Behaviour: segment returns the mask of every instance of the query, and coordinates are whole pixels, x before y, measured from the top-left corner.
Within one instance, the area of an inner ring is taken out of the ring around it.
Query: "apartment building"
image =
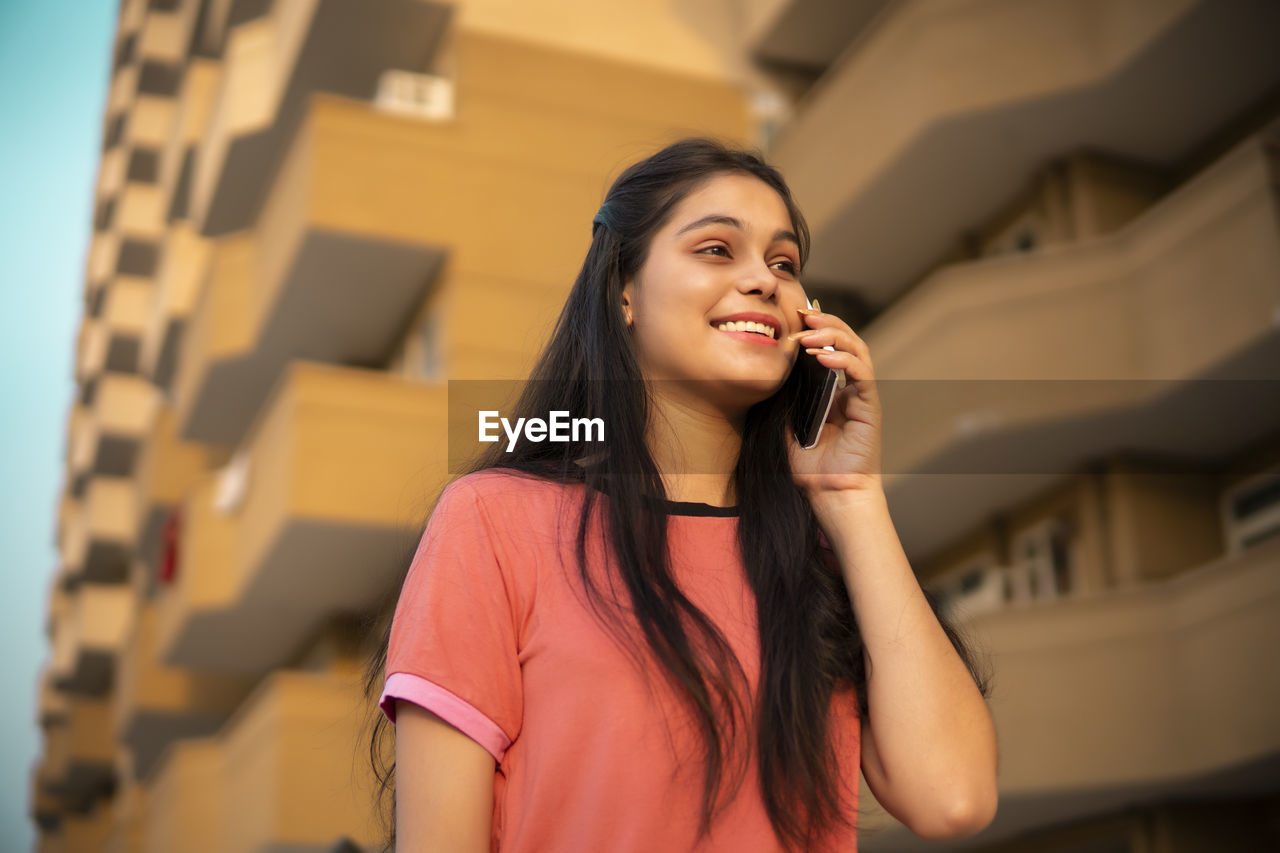
[[[1001,812],[981,836],[947,845],[925,843],[873,808],[859,836],[864,850],[1246,851],[1275,836],[1280,792],[1280,679],[1268,653],[1280,645],[1280,56],[1271,48],[1280,8],[1266,0],[686,0],[634,3],[363,0],[123,0],[117,31],[71,404],[38,715],[45,740],[29,798],[43,851],[371,850],[379,839],[364,745],[370,709],[360,690],[364,620],[386,614],[428,508],[447,479],[447,380],[521,377],[544,340],[589,241],[591,213],[620,167],[675,137],[699,132],[762,145],[791,182],[816,238],[806,285],[871,344],[885,400],[887,490],[896,526],[918,575],[992,658],[1001,760]]]

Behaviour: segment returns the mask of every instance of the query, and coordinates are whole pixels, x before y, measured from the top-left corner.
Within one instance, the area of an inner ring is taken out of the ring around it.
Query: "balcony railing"
[[[334,612],[371,607],[405,569],[406,548],[411,550],[420,509],[446,478],[446,395],[443,385],[424,385],[379,373],[294,362],[233,465],[240,469],[223,474],[220,511],[212,505],[220,486],[216,478],[206,481],[186,504],[176,578],[161,590],[163,656],[172,664],[257,674],[284,664],[313,629]]]
[[[362,739],[366,705],[356,675],[283,671],[270,674],[231,720],[223,735],[225,813],[237,819],[224,821],[224,850],[305,848],[325,850],[345,836],[370,849],[379,837],[372,803],[372,778],[365,764],[353,763],[353,756],[367,754]],[[276,733],[287,730],[289,737],[281,738]]]
[[[372,96],[379,74],[390,68],[425,70],[432,58],[452,9],[449,5],[410,0],[366,4],[355,0],[321,0],[303,4],[275,4],[267,16],[232,29],[224,55],[224,67],[209,125],[200,146],[192,188],[191,211],[201,233],[215,235],[250,227],[281,151],[290,138],[306,97],[315,90],[366,98]]]
[[[73,809],[80,810],[86,808],[96,800],[109,794],[115,779],[115,744],[110,735],[108,699],[77,697],[72,698],[66,723],[52,726],[46,730],[45,753],[49,792],[62,799]]]
[[[127,477],[89,476],[81,511],[76,517],[64,540],[63,555],[64,567],[69,575],[86,581],[109,584],[122,582],[127,578],[136,540],[136,492],[133,482]]]
[[[158,403],[158,396],[152,384],[136,374],[104,372],[96,379],[93,403],[86,416],[76,421],[68,456],[69,473],[73,483],[73,494],[83,494],[88,478],[93,476],[126,477],[132,475],[140,444],[150,432]]]
[[[160,388],[169,389],[175,371],[179,343],[194,308],[203,278],[209,272],[210,242],[198,236],[187,222],[178,222],[171,226],[164,247],[156,277],[156,297],[149,308],[147,324],[141,342],[140,371]]]
[[[149,780],[166,749],[177,740],[214,734],[251,688],[252,682],[246,679],[165,666],[159,659],[156,647],[156,615],[154,602],[145,602],[139,606],[138,619],[121,654],[113,700],[113,730],[121,743],[131,750],[134,770],[138,779]]]
[[[133,618],[134,596],[127,586],[120,584],[81,583],[71,596],[70,611],[59,625],[59,631],[67,631],[62,640],[63,648],[55,648],[55,687],[73,694],[99,697],[107,695],[111,689],[117,665]]]
[[[1261,102],[1280,80],[1280,56],[1266,34],[1280,30],[1280,6],[1269,3],[1221,3],[1210,0],[1118,0],[1106,3],[1030,3],[1014,0],[899,0],[841,55],[796,108],[796,118],[784,128],[771,154],[803,205],[814,234],[814,260],[805,271],[815,279],[855,287],[871,305],[887,305],[954,247],[958,235],[996,214],[1050,160],[1077,148],[1099,148],[1137,160],[1173,166],[1202,143],[1208,129],[1222,127]],[[1202,68],[1221,68],[1225,73],[1204,75]]]
[[[206,131],[213,104],[213,97],[221,72],[221,63],[193,56],[186,65],[180,90],[177,96],[176,112],[169,137],[160,151],[159,182],[167,219],[186,219],[187,215],[196,146]]]
[[[1201,797],[1208,778],[1225,789],[1252,790],[1263,777],[1256,768],[1280,750],[1280,671],[1269,665],[1269,655],[1280,643],[1280,537],[1235,556],[1225,556],[1177,577],[1122,591],[975,616],[964,626],[992,659],[999,688],[990,700],[1000,741],[1000,810],[986,834],[992,844],[1028,825],[1061,824],[1115,811],[1115,803]],[[877,821],[867,822],[882,849],[911,848],[907,830]]]
[[[213,737],[177,739],[164,754],[150,788],[144,831],[147,851],[183,850],[192,853],[219,853],[233,849],[224,842],[223,834],[233,821],[225,811],[226,785],[220,739]]]
[[[47,664],[41,671],[38,683],[38,721],[42,727],[65,722],[70,708],[68,694],[63,690],[58,688],[55,683],[55,676],[51,665]]]
[[[875,356],[885,410],[897,426],[885,452],[886,490],[899,507],[894,520],[908,547],[925,554],[990,512],[1093,459],[1127,448],[1189,457],[1229,455],[1280,420],[1275,384],[1280,377],[1280,294],[1280,220],[1276,205],[1274,149],[1263,138],[1253,137],[1117,233],[1068,247],[952,265],[939,270],[878,318],[863,334]],[[1188,422],[1206,407],[1235,413],[1203,432],[1182,434],[1165,425]]]
[[[76,377],[80,385],[82,404],[91,405],[97,379],[105,372],[135,373],[138,369],[139,353],[154,288],[149,279],[135,276],[114,275],[89,288],[89,298],[99,300],[100,307],[95,316],[84,316],[77,342]]]

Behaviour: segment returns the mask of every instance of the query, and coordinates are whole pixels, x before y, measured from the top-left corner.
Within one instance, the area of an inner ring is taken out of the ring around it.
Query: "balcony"
[[[176,12],[149,10],[135,31],[120,30],[117,57],[105,108],[104,163],[99,175],[98,199],[112,196],[120,189],[121,181],[105,179],[108,173],[116,180],[124,175],[123,164],[138,151],[157,152],[167,138],[174,116],[173,96],[176,92],[196,10],[188,2],[187,9]],[[106,159],[109,154],[113,159],[113,168],[108,171]]]
[[[60,583],[54,583],[49,586],[48,602],[44,627],[45,633],[51,640],[55,636],[58,623],[70,612],[71,606],[72,593],[67,587]]]
[[[55,684],[55,677],[51,664],[46,664],[41,671],[38,684],[38,722],[42,727],[46,727],[65,722],[70,708],[68,694],[62,690],[58,689]]]
[[[221,461],[223,455],[203,445],[182,442],[177,436],[172,408],[164,405],[156,417],[148,438],[142,444],[134,479],[137,489],[135,504],[138,514],[136,525],[138,531],[136,557],[147,569],[147,589],[153,588],[164,526],[171,513],[193,489],[200,479]]]
[[[139,94],[128,115],[125,130],[125,144],[127,148],[159,152],[168,140],[173,129],[176,112],[175,102],[172,93],[167,96]]]
[[[164,666],[158,659],[156,647],[156,605],[150,601],[139,606],[138,621],[132,631],[121,656],[113,699],[113,729],[118,740],[131,750],[136,779],[149,780],[165,751],[175,741],[214,734],[251,688],[252,682],[245,679]]]
[[[805,210],[814,234],[814,260],[806,271],[812,279],[853,288],[873,306],[887,305],[951,248],[963,230],[988,219],[1047,162],[1065,151],[1091,147],[1152,164],[1174,165],[1186,159],[1213,132],[1263,98],[1280,80],[1280,56],[1267,33],[1280,31],[1280,5],[1206,0],[1124,0],[1102,4],[1026,3],[1021,0],[906,0],[891,5],[837,60],[802,101],[771,152]]]
[[[199,656],[199,643],[192,647],[187,637],[212,634],[217,622],[209,616],[225,611],[234,601],[235,590],[231,576],[234,553],[234,527],[231,519],[213,505],[219,481],[216,476],[208,475],[201,479],[183,502],[181,510],[181,532],[178,547],[180,570],[158,588],[155,598],[157,607],[156,634],[159,659],[164,665],[207,669],[211,658],[214,663],[223,656],[211,649]]]
[[[57,690],[64,690],[75,674],[78,654],[78,646],[76,628],[71,619],[72,596],[64,592],[56,616],[47,624],[51,650],[49,669],[52,686]]]
[[[730,87],[638,72],[633,68],[536,49],[511,41],[458,33],[460,96],[468,99],[468,123],[444,125],[388,114],[363,103],[333,97],[313,96],[253,229],[217,239],[209,276],[183,338],[174,395],[184,438],[220,444],[237,444],[285,363],[292,358],[360,365],[383,365],[437,278],[454,289],[443,301],[447,327],[466,324],[475,304],[501,304],[504,327],[485,339],[449,341],[449,375],[455,378],[508,376],[513,364],[527,365],[540,342],[528,329],[555,321],[553,310],[572,281],[583,241],[581,222],[598,203],[599,177],[638,136],[658,138],[692,127],[733,137],[746,132],[740,93]],[[599,85],[618,93],[617,102],[603,107],[593,95]],[[579,129],[581,147],[564,146],[566,122]],[[508,234],[504,251],[493,251],[493,233]],[[660,106],[664,120],[656,122],[641,110]],[[472,203],[497,194],[501,203]]]
[[[405,322],[422,298],[441,256],[438,249],[348,232],[326,231],[300,219],[289,223],[293,233],[231,236],[217,242],[200,301],[185,330],[174,386],[175,405],[184,439],[231,446],[239,442],[290,358],[373,365],[385,359]],[[353,284],[361,282],[359,311],[353,311]]]
[[[28,798],[28,813],[41,832],[54,832],[58,829],[63,813],[64,804],[62,800],[48,790],[50,780],[45,769],[45,763],[42,759],[33,764],[29,781]]]
[[[181,85],[177,97],[176,110],[169,136],[160,152],[159,175],[158,182],[165,207],[167,220],[186,219],[195,157],[195,149],[207,128],[213,105],[213,99],[221,72],[221,63],[208,59],[193,56],[186,65]]]
[[[115,219],[122,236],[155,242],[162,238],[164,230],[164,201],[159,187],[155,183],[128,182],[120,193]]]
[[[224,850],[295,849],[328,850],[343,836],[370,850],[380,837],[371,803],[373,776],[359,757],[368,755],[362,736],[367,706],[355,674],[280,671],[270,674],[229,722],[222,736],[223,752],[225,813],[237,818],[224,821]]]
[[[127,180],[114,202],[114,211],[109,228],[93,232],[86,272],[85,300],[87,314],[96,317],[102,313],[104,300],[109,303],[117,289],[127,292],[145,290],[147,297],[144,305],[149,307],[152,279],[157,265],[157,247],[163,236],[163,220],[162,201],[159,186]]]
[[[179,222],[171,226],[160,260],[156,278],[157,294],[150,307],[146,328],[141,341],[140,371],[159,387],[167,390],[172,383],[182,334],[194,309],[201,284],[209,271],[210,242],[198,236],[187,222]]]
[[[205,480],[186,504],[176,580],[160,589],[162,658],[173,665],[255,674],[286,664],[315,627],[333,613],[371,608],[404,571],[424,505],[446,479],[446,395],[443,385],[424,385],[379,373],[296,362],[291,365],[244,445],[233,481],[223,480],[224,514],[211,506],[218,480]]]
[[[308,94],[317,90],[358,98],[372,98],[380,74],[386,69],[427,70],[451,14],[451,5],[409,0],[387,0],[372,5],[358,0],[320,0],[303,4],[275,4],[267,15],[232,29],[224,54],[224,66],[208,128],[200,145],[192,188],[192,218],[204,235],[219,235],[251,226],[266,187],[271,183],[272,171],[293,133]]]
[[[862,32],[891,4],[891,0],[749,0],[744,5],[745,50],[767,68],[816,77],[824,73]]]
[[[66,851],[101,851],[105,849],[115,826],[115,816],[110,803],[103,802],[96,805],[86,812],[67,812],[61,822],[59,832],[61,836],[62,849]]]
[[[105,372],[95,380],[93,407],[86,414],[69,425],[74,428],[68,459],[73,494],[82,494],[91,476],[126,477],[133,475],[135,461],[142,441],[150,433],[159,400],[155,388],[150,382],[134,374]]]
[[[137,516],[135,505],[136,489],[131,479],[124,477],[89,476],[80,511],[70,517],[60,547],[63,569],[69,579],[108,584],[122,582],[127,579],[135,544]]]
[[[894,504],[895,524],[909,552],[928,553],[1000,506],[1013,505],[1091,460],[1125,449],[1213,464],[1260,440],[1280,422],[1280,290],[1280,228],[1275,193],[1276,155],[1265,137],[1253,137],[1118,232],[1072,246],[943,267],[876,320],[863,334],[875,356],[884,409],[895,425],[885,444],[886,490]],[[1231,412],[1231,417],[1206,419],[1198,413]]]
[[[98,312],[93,299],[89,298],[91,294],[96,294],[116,272],[121,250],[121,242],[118,234],[113,230],[95,230],[91,238],[86,265],[86,301],[89,309],[87,313],[95,317]],[[108,167],[105,158],[103,168]],[[120,182],[123,183],[123,171]]]
[[[83,318],[77,342],[76,379],[80,383],[82,402],[87,405],[91,402],[94,382],[105,370],[133,374],[138,368],[140,346],[150,312],[154,289],[149,279],[130,275],[117,275],[113,272],[99,284],[89,286],[90,300],[101,299],[101,309]]]
[[[117,787],[112,803],[113,824],[107,841],[102,849],[104,853],[142,853],[145,849],[145,826],[148,798],[147,791],[130,777],[122,772],[123,783]]]
[[[72,809],[84,810],[96,799],[109,794],[115,782],[115,747],[109,731],[109,711],[107,698],[72,697],[66,724],[48,728],[46,738],[46,764],[49,780],[49,792],[63,799]]]
[[[82,503],[78,501],[69,507],[63,517],[63,522],[57,544],[59,555],[59,564],[54,582],[58,591],[65,592],[74,588],[80,581],[88,552],[89,532]],[[58,611],[51,605],[58,600],[59,593],[55,592],[51,604],[50,615],[51,619],[58,615]],[[63,605],[69,607],[69,599]]]
[[[137,84],[140,70],[137,64],[132,62],[118,68],[113,74],[107,97],[105,112],[107,116],[113,116],[125,113],[132,105],[137,92]]]
[[[156,771],[156,777],[150,788],[150,795],[145,820],[145,851],[183,851],[187,853],[221,853],[230,849],[221,836],[234,821],[228,820],[224,802],[227,794],[222,765],[222,748],[217,737],[177,739],[165,753]]]
[[[187,45],[194,25],[198,3],[187,2],[180,4],[185,8],[174,11],[166,11],[155,8],[155,3],[148,11],[139,31],[138,52],[142,62],[154,62],[172,65],[180,64],[185,58]]]
[[[121,35],[130,34],[135,34],[142,28],[151,0],[123,0],[120,4],[118,30]]]
[[[135,605],[133,592],[126,586],[118,584],[81,583],[72,595],[70,611],[58,625],[59,636],[55,637],[54,686],[59,689],[83,696],[102,697],[110,691],[118,661],[126,640]]]
[[[128,165],[129,153],[122,145],[116,144],[104,153],[100,162],[96,190],[96,197],[99,202],[115,197],[123,187]]]
[[[1050,605],[1010,609],[974,618],[966,627],[992,656],[1001,688],[990,700],[1000,740],[1000,811],[983,837],[991,844],[1034,827],[1081,820],[1089,815],[1114,812],[1116,805],[1201,798],[1210,790],[1260,796],[1274,781],[1280,749],[1280,672],[1265,663],[1270,650],[1280,646],[1280,538],[1273,538],[1236,557],[1219,558],[1179,577],[1129,590]],[[933,849],[898,826],[875,820],[876,848],[908,851]]]

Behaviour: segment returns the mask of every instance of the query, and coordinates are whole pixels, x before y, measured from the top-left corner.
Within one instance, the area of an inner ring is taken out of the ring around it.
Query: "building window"
[[[1250,478],[1228,490],[1222,497],[1222,516],[1230,553],[1237,554],[1275,536],[1280,534],[1280,468]]]
[[[1013,565],[1010,571],[1008,592],[1010,602],[1024,604],[1039,601],[1052,600],[1071,593],[1075,587],[1073,549],[1074,527],[1069,517],[1062,515],[1039,523],[1017,534],[1014,538],[1012,551]]]

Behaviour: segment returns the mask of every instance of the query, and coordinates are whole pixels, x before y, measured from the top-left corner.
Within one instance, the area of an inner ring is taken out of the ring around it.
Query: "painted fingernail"
[[[834,355],[835,351],[820,347],[812,347],[810,348],[806,348],[806,352],[810,354],[817,355],[827,354],[828,355]]]
[[[796,308],[798,313],[803,316],[807,316],[819,313],[819,312],[805,308]]]
[[[795,341],[801,338],[815,333],[820,330],[812,329],[805,329],[788,335],[786,340]]]
[[[821,311],[818,299],[814,298],[811,303],[814,311]]]

